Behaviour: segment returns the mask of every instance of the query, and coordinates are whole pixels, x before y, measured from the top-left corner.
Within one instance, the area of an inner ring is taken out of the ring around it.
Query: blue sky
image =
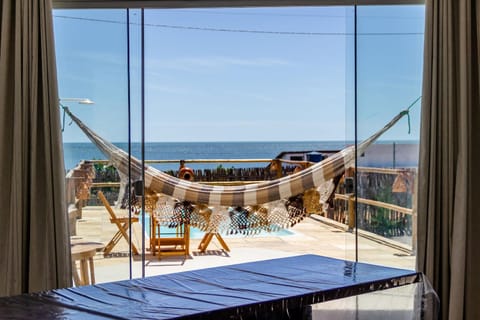
[[[145,45],[146,141],[259,141],[348,140],[353,137],[353,7],[296,8],[254,8],[145,10]],[[69,104],[73,112],[101,135],[112,141],[127,141],[127,89],[126,10],[55,10],[54,15],[60,97],[86,97],[96,101],[95,105]],[[358,101],[359,137],[367,137],[421,94],[421,80],[424,12],[422,6],[360,7],[358,11]],[[139,10],[131,12],[131,26],[132,140],[140,141],[140,39]],[[412,133],[408,135],[405,121],[386,135],[383,139],[418,140],[419,104],[412,114]],[[64,141],[86,141],[84,135],[73,125],[65,128]]]

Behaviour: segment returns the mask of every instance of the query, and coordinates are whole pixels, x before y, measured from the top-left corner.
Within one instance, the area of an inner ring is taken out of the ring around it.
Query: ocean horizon
[[[240,141],[232,142],[149,142],[145,143],[145,160],[170,160],[193,159],[273,159],[282,152],[287,151],[333,151],[340,150],[353,143],[353,141],[250,141],[244,142]],[[67,171],[73,168],[82,160],[105,160],[107,159],[93,143],[89,142],[66,142],[64,145],[64,151],[65,167]],[[132,155],[140,160],[141,157],[141,143],[137,142],[132,142],[131,147]],[[242,163],[241,165],[233,163],[228,163],[227,167],[252,167],[265,166],[265,163]],[[215,168],[221,163],[209,164],[201,164],[189,164],[189,166],[195,169],[208,169]],[[178,164],[154,164],[156,168],[162,170],[174,170],[178,169]],[[418,144],[418,141],[380,141],[376,144]],[[113,144],[128,152],[128,142],[116,142]]]

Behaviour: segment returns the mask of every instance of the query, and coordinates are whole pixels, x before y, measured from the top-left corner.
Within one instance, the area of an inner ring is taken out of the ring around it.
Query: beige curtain
[[[17,294],[67,286],[71,285],[70,253],[67,218],[64,203],[64,170],[60,128],[53,31],[51,0],[2,0],[0,7],[0,220],[0,296]]]
[[[418,251],[417,264],[418,270],[425,273],[440,297],[442,319],[480,319],[480,189],[478,185],[480,177],[480,131],[479,74],[480,52],[480,0],[426,0],[426,21],[424,74],[419,177],[418,214]]]

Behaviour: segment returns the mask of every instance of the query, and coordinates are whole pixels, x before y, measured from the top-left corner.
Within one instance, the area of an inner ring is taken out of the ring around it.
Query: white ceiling
[[[54,8],[142,8],[194,8],[217,7],[266,7],[289,6],[304,6],[351,5],[383,5],[414,4],[423,4],[425,0],[53,0],[53,4]]]

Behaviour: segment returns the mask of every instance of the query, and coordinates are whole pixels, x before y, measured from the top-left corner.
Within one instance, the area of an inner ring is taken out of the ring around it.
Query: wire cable
[[[235,33],[258,34],[286,35],[307,36],[354,36],[356,33],[340,32],[314,32],[292,31],[280,31],[264,30],[242,29],[208,27],[188,26],[182,25],[160,24],[144,23],[144,26],[170,29],[202,31]],[[362,33],[357,33],[356,36],[407,36],[424,35],[424,32],[366,32]],[[69,19],[74,20],[108,23],[115,24],[126,24],[122,21],[113,20],[90,18],[59,15],[54,15],[55,18]]]

